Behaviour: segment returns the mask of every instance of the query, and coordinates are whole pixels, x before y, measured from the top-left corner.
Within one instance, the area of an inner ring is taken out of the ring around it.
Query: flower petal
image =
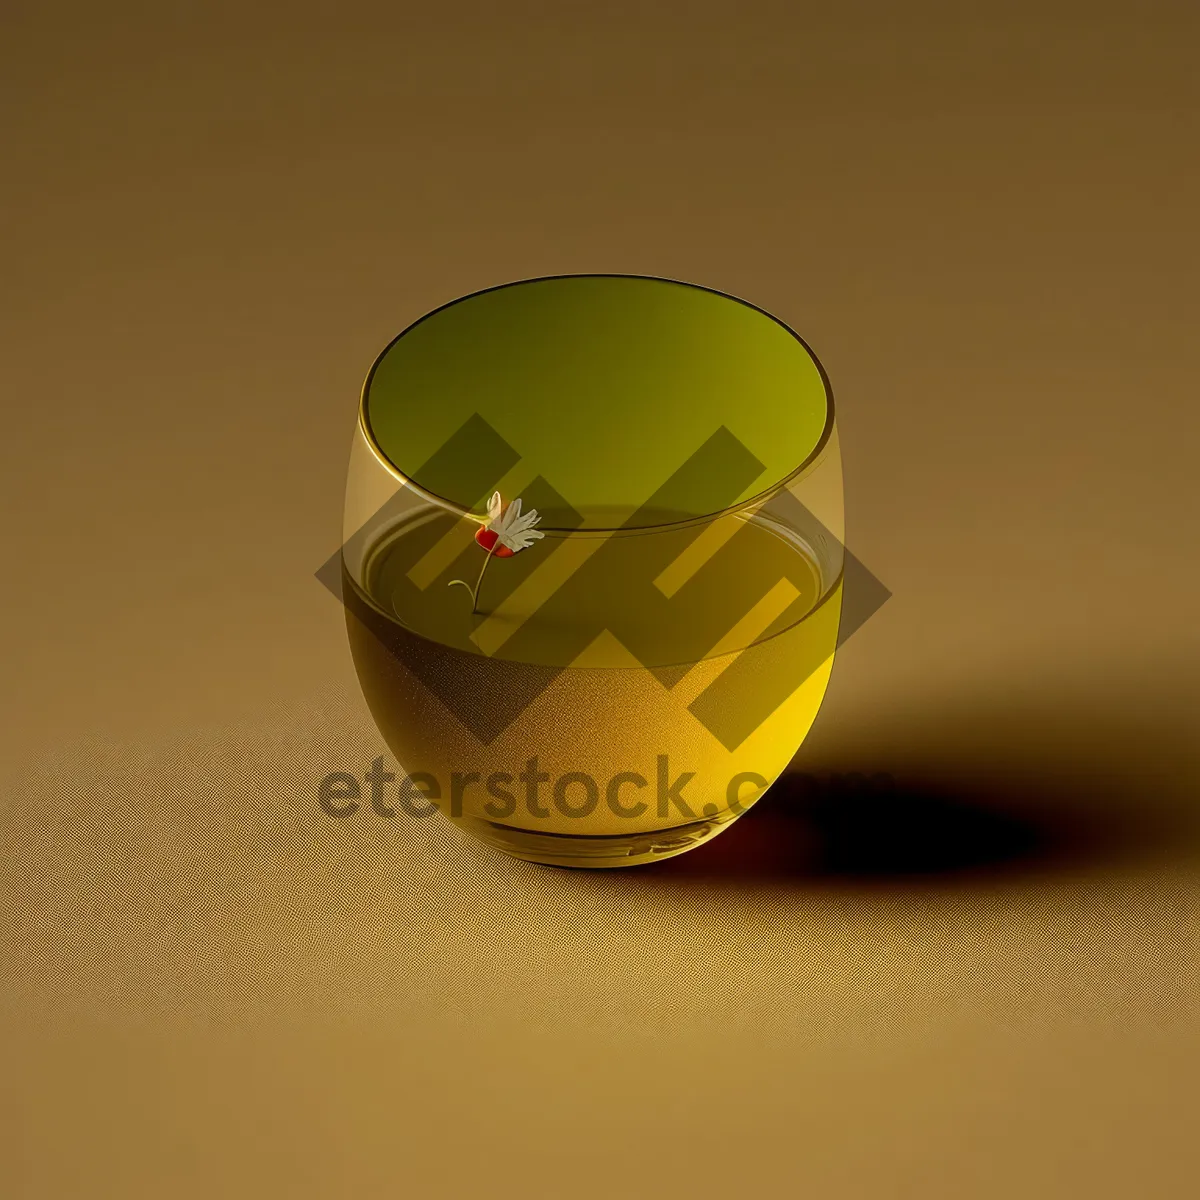
[[[545,535],[532,529],[541,520],[536,509],[522,514],[522,501],[519,497],[515,499],[502,511],[496,513],[497,492],[489,506],[489,512],[494,513],[486,528],[494,532],[501,546],[508,548],[512,552],[525,548]]]
[[[535,530],[526,530],[522,531],[506,531],[499,535],[499,541],[515,552],[528,547],[536,540],[543,538],[545,534]]]

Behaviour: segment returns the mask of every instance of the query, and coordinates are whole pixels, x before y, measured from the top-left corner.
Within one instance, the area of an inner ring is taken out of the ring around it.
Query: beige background
[[[1197,16],[1189,4],[487,4],[9,5],[2,20],[6,226],[0,487],[5,558],[0,903],[0,1191],[17,1197],[357,1196],[1185,1196],[1195,1173],[1196,886],[1187,817],[1196,794],[1197,600]],[[785,787],[710,848],[648,871],[565,874],[496,858],[435,821],[323,818],[315,783],[328,770],[362,771],[383,748],[358,697],[337,605],[311,576],[337,545],[346,459],[361,377],[388,338],[430,308],[476,288],[530,275],[589,270],[666,274],[745,296],[799,329],[828,367],[840,404],[850,543],[895,597],[846,647],[799,769],[892,771],[896,791],[800,799]]]

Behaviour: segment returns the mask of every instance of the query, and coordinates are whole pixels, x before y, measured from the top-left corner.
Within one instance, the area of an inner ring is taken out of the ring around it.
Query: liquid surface
[[[822,598],[822,577],[813,557],[794,534],[765,520],[729,517],[710,525],[670,525],[678,514],[657,514],[666,528],[610,535],[551,533],[510,558],[489,557],[472,538],[476,526],[432,507],[419,510],[379,542],[366,561],[364,593],[380,612],[415,633],[446,646],[499,659],[557,666],[628,666],[630,654],[612,651],[614,639],[646,668],[687,665],[767,639],[803,619]],[[477,614],[466,589],[448,586],[453,577],[474,586],[482,571]]]

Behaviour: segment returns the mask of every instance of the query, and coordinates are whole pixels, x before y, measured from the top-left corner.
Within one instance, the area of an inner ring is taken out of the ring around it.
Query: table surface
[[[129,3],[16,12],[2,51],[10,114],[0,523],[10,566],[4,591],[0,939],[1,1156],[18,1196],[717,1195],[1167,1197],[1191,1194],[1196,1065],[1197,511],[1197,14],[1186,4],[1011,4],[986,14],[953,5],[563,5],[466,3],[419,12],[383,5],[290,5],[287,17],[218,4],[187,16]],[[318,779],[334,769],[361,774],[384,749],[358,695],[338,605],[313,577],[338,544],[347,454],[362,375],[397,330],[452,297],[514,278],[594,269],[676,277],[747,297],[799,330],[828,368],[840,406],[849,546],[894,595],[839,653],[826,702],[788,780],[710,847],[646,870],[562,872],[496,857],[438,819],[327,818],[315,804]],[[886,774],[892,784],[836,782],[850,772]]]

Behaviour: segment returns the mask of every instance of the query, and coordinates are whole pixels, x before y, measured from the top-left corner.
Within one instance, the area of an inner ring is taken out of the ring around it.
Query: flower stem
[[[472,614],[477,613],[478,595],[481,584],[488,565],[492,557],[495,546],[499,544],[498,539],[488,550],[474,589],[472,593],[473,601]]]
[[[499,541],[497,541],[487,552],[474,588],[462,579],[456,579],[449,581],[448,586],[460,585],[472,595],[472,614],[477,613],[478,605],[478,593],[488,564]]]

